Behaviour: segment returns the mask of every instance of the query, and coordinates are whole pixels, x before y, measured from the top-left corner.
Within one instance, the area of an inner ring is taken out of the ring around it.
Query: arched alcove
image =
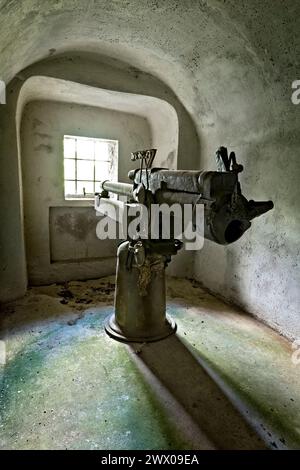
[[[128,171],[136,167],[136,163],[130,161],[130,152],[145,148],[158,148],[155,165],[170,168],[177,168],[178,120],[176,112],[170,104],[158,98],[148,96],[102,89],[51,77],[33,76],[25,81],[20,92],[17,108],[17,127],[19,147],[19,157],[22,175],[24,218],[24,226],[28,280],[30,284],[44,284],[75,279],[88,279],[114,273],[117,242],[113,240],[98,240],[96,236],[96,227],[98,220],[91,200],[64,199],[63,191],[63,135],[73,135],[117,139],[119,150],[117,172],[119,181],[127,181]]]
[[[148,123],[150,137],[148,145],[159,147],[156,164],[164,166],[193,168],[200,152],[198,137],[189,115],[174,93],[164,83],[149,75],[121,62],[89,53],[69,54],[51,58],[32,65],[18,74],[8,87],[8,98],[4,113],[0,113],[0,122],[9,129],[1,143],[4,157],[1,161],[10,177],[2,179],[3,199],[12,209],[6,216],[6,231],[3,231],[3,245],[7,248],[2,253],[2,263],[5,267],[2,294],[2,300],[9,300],[25,294],[27,283],[27,264],[25,254],[23,195],[22,168],[22,151],[20,137],[20,128],[24,107],[31,102],[50,100],[57,103],[67,103],[71,106],[90,106],[95,109],[105,109],[110,112],[127,113],[130,108],[132,114]],[[90,277],[112,273],[115,267],[115,261],[112,257],[107,260],[102,260],[101,267],[94,262],[91,272],[85,263],[72,271],[72,265],[66,267],[68,273],[66,277],[78,278]],[[120,179],[125,179],[129,168],[128,161],[125,157],[120,160]],[[178,264],[191,276],[192,262],[187,260]],[[60,279],[57,271],[62,272],[58,263],[47,281]],[[46,282],[46,278],[37,273],[34,282]],[[44,273],[50,265],[50,256],[44,266]],[[177,268],[175,263],[173,269],[175,273]],[[45,229],[45,241],[48,236]],[[1,210],[5,210],[5,202]]]

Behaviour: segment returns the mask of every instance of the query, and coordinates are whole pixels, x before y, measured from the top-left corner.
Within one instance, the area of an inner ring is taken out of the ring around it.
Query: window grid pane
[[[75,158],[75,139],[73,138],[65,138],[64,141],[64,154],[66,158]]]
[[[65,172],[64,177],[65,185],[65,197],[84,197],[94,194],[101,180],[111,178],[111,172],[115,168],[113,160],[117,157],[118,141],[113,141],[105,139],[97,139],[72,136],[64,136],[64,164]],[[75,169],[75,179],[73,177]]]

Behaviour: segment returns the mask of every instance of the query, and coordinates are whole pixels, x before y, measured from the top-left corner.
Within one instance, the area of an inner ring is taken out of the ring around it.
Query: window
[[[118,147],[118,141],[112,140],[64,135],[64,189],[65,199],[89,198],[93,198],[95,192],[99,191],[100,187],[98,182],[109,179],[116,179],[117,175]]]

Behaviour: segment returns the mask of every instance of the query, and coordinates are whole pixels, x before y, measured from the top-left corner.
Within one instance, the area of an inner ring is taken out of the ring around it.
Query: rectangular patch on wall
[[[117,240],[99,240],[96,235],[96,227],[99,220],[93,207],[50,207],[49,210],[50,251],[51,263],[62,262],[86,262],[106,258],[115,257],[117,250]]]

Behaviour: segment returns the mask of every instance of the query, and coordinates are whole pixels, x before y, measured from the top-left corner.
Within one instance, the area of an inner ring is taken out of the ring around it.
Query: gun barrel
[[[128,176],[136,185],[140,182],[154,194],[160,189],[178,192],[183,192],[202,195],[205,199],[214,199],[220,196],[220,193],[232,194],[238,181],[237,173],[229,172],[203,171],[175,170],[171,170],[160,168],[153,168],[149,170],[133,170],[129,172]]]
[[[153,168],[151,169],[140,169],[129,172],[129,178],[134,182],[130,184],[105,180],[101,184],[102,190],[127,197],[130,203],[134,201],[145,205],[150,209],[151,204],[165,204],[171,206],[176,203],[182,206],[189,204],[195,208],[198,204],[204,205],[204,237],[219,244],[225,245],[237,241],[251,225],[251,220],[274,208],[272,201],[249,201],[242,195],[236,172],[230,171],[225,172],[172,170]],[[193,226],[197,226],[195,218],[198,210],[193,210],[192,220]]]
[[[120,195],[122,195],[126,196],[130,198],[133,198],[133,188],[132,184],[118,182],[114,182],[107,180],[106,180],[100,183],[100,185],[101,189],[110,192]]]

